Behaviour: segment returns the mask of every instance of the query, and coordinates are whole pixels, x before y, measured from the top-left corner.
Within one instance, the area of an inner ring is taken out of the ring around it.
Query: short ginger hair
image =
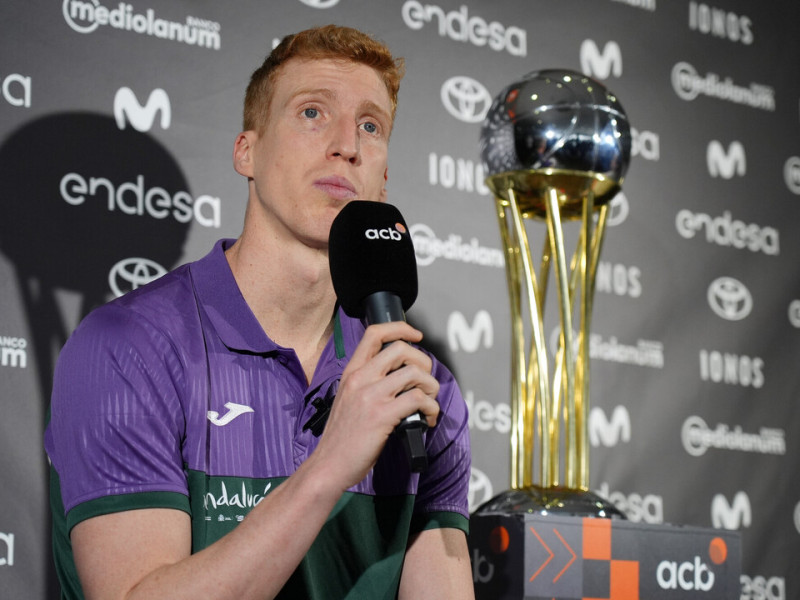
[[[307,60],[322,59],[344,60],[372,67],[382,79],[391,101],[391,115],[393,120],[396,112],[399,85],[404,73],[404,59],[393,57],[387,46],[371,36],[353,28],[333,25],[326,25],[288,35],[275,47],[262,64],[251,76],[245,95],[243,118],[243,129],[262,132],[266,124],[275,82],[283,65],[291,59],[296,58]]]

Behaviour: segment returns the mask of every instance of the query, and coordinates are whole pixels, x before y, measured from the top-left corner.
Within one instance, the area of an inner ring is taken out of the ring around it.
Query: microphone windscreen
[[[350,201],[340,212],[332,223],[329,238],[329,260],[333,286],[342,307],[349,316],[363,319],[365,309],[364,302],[367,297],[377,292],[386,292],[394,294],[400,298],[404,311],[409,309],[416,299],[418,288],[415,252],[408,227],[398,209],[390,204],[373,201]]]

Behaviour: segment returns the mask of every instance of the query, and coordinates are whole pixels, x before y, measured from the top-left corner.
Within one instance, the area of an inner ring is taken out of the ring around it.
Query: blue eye
[[[377,128],[376,124],[370,122],[366,122],[363,126],[365,130],[369,133],[376,133],[378,129]]]
[[[317,109],[313,108],[306,108],[303,113],[306,118],[312,119],[316,118],[318,116],[319,112]]]

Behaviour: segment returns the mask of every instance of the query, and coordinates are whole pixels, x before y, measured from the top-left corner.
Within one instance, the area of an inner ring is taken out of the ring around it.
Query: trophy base
[[[543,515],[554,514],[566,516],[608,518],[625,520],[626,516],[612,504],[599,496],[587,490],[571,489],[560,487],[543,488],[538,486],[530,486],[524,488],[508,490],[492,498],[476,509],[475,514],[536,514]]]

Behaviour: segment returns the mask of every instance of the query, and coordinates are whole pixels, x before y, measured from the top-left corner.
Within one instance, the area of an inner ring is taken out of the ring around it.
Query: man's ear
[[[388,180],[388,166],[385,170],[384,175],[384,184],[380,193],[379,201],[382,202],[386,202],[387,200],[387,193],[386,184]]]
[[[237,173],[249,178],[253,178],[253,149],[257,136],[254,131],[246,131],[238,134],[234,142],[233,155],[233,166]]]

